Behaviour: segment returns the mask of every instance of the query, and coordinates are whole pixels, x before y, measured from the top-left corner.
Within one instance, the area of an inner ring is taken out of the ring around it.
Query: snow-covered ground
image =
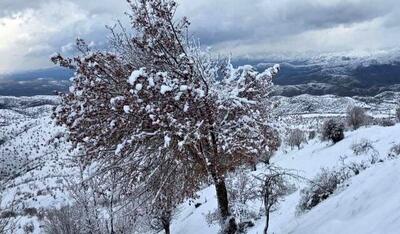
[[[400,223],[400,159],[388,159],[387,155],[392,145],[400,143],[400,124],[389,127],[371,126],[345,132],[345,139],[335,145],[316,139],[311,140],[299,150],[292,150],[284,146],[272,158],[272,163],[283,168],[294,170],[299,176],[310,179],[319,173],[321,168],[338,168],[350,162],[371,162],[371,152],[359,155],[355,155],[352,149],[353,144],[368,140],[373,146],[375,155],[383,161],[372,165],[358,175],[353,177],[333,195],[309,211],[300,215],[296,215],[296,207],[300,198],[300,190],[308,184],[302,180],[293,180],[297,188],[295,192],[285,197],[278,209],[271,214],[270,233],[282,234],[291,233],[323,234],[327,233],[399,233]],[[54,125],[50,117],[52,106],[57,103],[56,98],[43,96],[34,98],[0,98],[0,170],[6,172],[17,165],[21,168],[28,162],[30,167],[8,184],[3,194],[2,208],[12,201],[18,201],[19,205],[18,215],[20,224],[17,233],[23,233],[22,227],[26,223],[32,222],[35,226],[35,233],[42,233],[41,222],[35,215],[26,214],[27,208],[34,208],[38,210],[65,205],[69,202],[67,194],[63,188],[63,181],[74,174],[67,165],[69,145],[65,142],[64,129]],[[274,114],[275,125],[280,129],[281,137],[285,137],[286,129],[299,127],[305,130],[317,130],[325,118],[343,118],[348,105],[359,105],[368,109],[371,116],[390,116],[398,100],[399,94],[388,94],[370,98],[339,98],[332,96],[319,97],[304,95],[290,99],[277,96],[278,104]],[[184,234],[217,233],[220,227],[215,224],[211,225],[207,223],[205,216],[217,208],[214,187],[210,186],[199,192],[199,197],[195,202],[182,204],[178,215],[173,222],[171,229],[172,233]],[[262,233],[265,217],[255,220],[255,226],[248,229],[248,233]],[[248,204],[257,208],[262,205],[258,202]],[[263,168],[260,164],[257,171],[262,172]],[[194,203],[202,203],[196,209]]]
[[[344,140],[334,145],[316,139],[306,144],[301,150],[294,150],[287,153],[280,151],[272,158],[273,163],[284,168],[296,170],[300,176],[311,179],[323,168],[339,168],[343,162],[368,162],[370,159],[369,155],[354,155],[351,146],[363,139],[367,139],[373,142],[373,146],[379,153],[379,158],[386,161],[373,165],[358,175],[351,178],[346,187],[341,189],[308,212],[296,216],[296,209],[300,196],[300,189],[307,184],[303,181],[297,181],[297,191],[286,197],[280,205],[279,209],[272,214],[270,226],[270,233],[282,234],[291,233],[323,234],[334,233],[350,234],[357,233],[397,233],[400,228],[400,173],[400,158],[388,160],[387,156],[390,149],[395,143],[400,143],[400,123],[392,127],[382,127],[376,126],[365,128],[352,132],[347,132]],[[199,208],[186,204],[182,207],[182,211],[172,226],[172,232],[181,234],[190,233],[196,234],[209,233],[217,233],[219,226],[208,224],[205,218],[206,214],[215,210],[217,206],[214,190],[212,186],[200,191],[198,202],[203,203]],[[258,219],[255,226],[249,229],[247,233],[262,233],[264,226],[265,218]]]

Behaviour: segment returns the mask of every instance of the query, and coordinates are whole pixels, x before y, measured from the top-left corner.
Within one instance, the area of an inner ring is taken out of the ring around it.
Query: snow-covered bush
[[[334,144],[344,139],[344,127],[343,123],[338,122],[338,121],[333,119],[329,119],[323,123],[321,135],[323,140],[332,140]]]
[[[301,144],[308,142],[307,141],[305,134],[302,130],[298,129],[294,129],[290,131],[289,130],[289,135],[287,139],[286,138],[287,143],[292,149],[296,146],[299,150],[301,146]]]
[[[394,126],[395,124],[395,123],[392,119],[388,118],[379,118],[375,120],[376,124],[380,126],[387,127]]]
[[[15,223],[17,214],[13,212],[14,211],[0,209],[0,233],[9,234],[7,233],[13,234],[13,230],[15,229],[16,221]]]
[[[82,234],[85,229],[80,221],[80,210],[73,207],[64,207],[60,209],[56,209],[48,210],[46,214],[43,228],[46,233],[51,234],[67,234],[71,233]]]
[[[122,196],[122,190],[116,182],[115,174],[110,173],[104,176],[93,177],[67,183],[67,187],[70,194],[70,199],[71,205],[63,207],[59,209],[50,209],[45,212],[44,230],[48,233],[60,234],[67,234],[71,233],[84,234],[88,233],[93,234],[126,233],[131,233],[132,230],[138,231],[132,233],[139,233],[138,224],[147,231],[151,230],[144,225],[147,223],[142,220],[138,221],[140,216],[144,216],[147,214],[142,210],[139,212],[136,206],[138,201]],[[149,216],[146,216],[146,221],[149,220]]]
[[[332,194],[333,194],[338,187],[343,181],[341,173],[332,170],[322,169],[320,173],[313,179],[309,182],[307,187],[301,190],[301,197],[297,209],[299,213],[306,211],[311,209],[327,198]]]
[[[349,107],[347,111],[347,124],[355,130],[362,126],[367,122],[368,118],[367,114],[366,116],[366,112],[363,108],[356,106],[352,106],[354,107]]]
[[[371,141],[367,139],[362,139],[358,142],[354,142],[351,146],[351,148],[354,154],[357,155],[367,154],[367,153],[372,151],[376,151]]]
[[[297,206],[297,213],[299,214],[304,212],[310,210],[333,194],[339,187],[343,186],[348,179],[358,174],[362,171],[366,169],[376,162],[374,162],[375,156],[373,156],[371,162],[361,162],[359,163],[353,162],[346,164],[344,164],[340,167],[336,169],[327,169],[323,168],[313,179],[308,181],[308,185],[303,189],[300,192],[301,195],[299,203]]]
[[[22,228],[25,234],[33,233],[35,231],[35,227],[33,223],[34,222],[29,222],[25,224],[24,224],[23,228]]]
[[[388,156],[391,158],[396,158],[400,156],[400,143],[398,144],[396,144],[392,146],[389,152]]]

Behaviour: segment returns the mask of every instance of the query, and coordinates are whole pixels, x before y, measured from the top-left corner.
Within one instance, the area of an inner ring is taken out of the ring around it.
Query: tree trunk
[[[216,178],[215,177],[214,182],[215,185],[217,198],[220,214],[224,221],[225,220],[230,216],[229,208],[229,204],[227,191],[224,179],[220,178]]]
[[[215,186],[219,210],[222,219],[223,227],[223,233],[226,234],[233,234],[237,232],[237,226],[235,218],[230,216],[229,204],[227,191],[224,179],[220,177],[213,177]]]
[[[223,234],[234,234],[237,230],[237,226],[235,218],[230,216],[229,204],[228,195],[224,178],[221,174],[218,167],[222,167],[218,163],[219,158],[219,154],[217,144],[217,138],[214,133],[212,128],[212,131],[210,132],[211,142],[211,149],[213,153],[212,158],[210,161],[212,163],[208,165],[209,172],[214,180],[214,185],[215,185],[218,204],[221,217],[224,224],[223,229]]]
[[[165,234],[170,234],[170,228],[169,223],[168,225],[164,225],[164,228]]]
[[[269,224],[270,212],[268,211],[267,210],[265,216],[266,214],[266,221],[264,229],[264,232],[262,233],[267,234],[268,232]]]

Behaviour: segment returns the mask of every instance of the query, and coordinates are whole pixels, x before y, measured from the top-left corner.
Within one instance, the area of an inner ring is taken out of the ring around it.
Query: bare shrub
[[[362,171],[368,168],[369,167],[367,163],[363,162],[359,163],[352,162],[343,167],[342,171],[346,172],[346,169],[348,169],[348,170],[346,174],[346,178],[349,178],[353,175],[357,175]]]
[[[158,175],[156,180],[149,183],[143,195],[141,200],[146,200],[142,203],[141,207],[145,214],[149,219],[148,226],[153,230],[158,232],[163,231],[167,234],[170,234],[170,225],[173,219],[179,212],[178,205],[184,201],[186,197],[185,193],[183,191],[194,189],[189,187],[192,183],[185,183],[186,177],[192,177],[193,169],[189,169],[181,166],[175,160],[171,160],[167,163],[160,165],[159,172],[153,172]],[[168,174],[164,174],[164,171],[168,171]],[[160,179],[162,183],[157,183]]]
[[[339,172],[323,169],[313,180],[309,181],[308,186],[301,190],[301,197],[299,203],[296,210],[300,213],[311,209],[330,196],[337,188],[339,184],[343,181],[341,176]]]
[[[368,163],[364,162],[358,163],[352,162],[348,164],[343,164],[340,168],[336,169],[327,169],[323,168],[313,179],[308,181],[308,185],[300,191],[301,197],[296,209],[298,214],[302,213],[306,211],[310,210],[326,199],[330,196],[341,186],[350,178],[358,174],[362,171],[366,169],[376,162],[371,162]]]
[[[394,126],[395,124],[395,123],[392,119],[388,118],[380,118],[375,120],[376,124],[380,126],[387,127]]]
[[[291,130],[287,139],[287,143],[292,149],[296,146],[299,150],[302,144],[307,142],[307,140],[304,132],[299,129],[293,129],[295,130]]]
[[[232,214],[236,217],[239,223],[248,223],[255,219],[259,218],[259,214],[257,210],[252,209],[248,206],[248,202],[252,201],[257,199],[256,190],[259,185],[252,175],[247,171],[239,170],[234,173],[227,179],[228,191],[229,198],[230,198]]]
[[[68,234],[73,233],[80,234],[82,229],[82,225],[79,221],[81,217],[80,216],[80,211],[73,207],[64,207],[60,209],[53,209],[46,212],[44,225],[44,229],[47,234]]]
[[[356,142],[351,145],[351,148],[354,154],[356,155],[367,154],[367,153],[372,151],[376,151],[374,147],[373,146],[371,141],[367,139],[362,139],[358,142]]]
[[[336,143],[344,139],[344,125],[336,120],[332,119],[329,119],[323,123],[321,135],[323,140],[330,140],[334,143]]]
[[[288,182],[290,178],[297,178],[297,175],[292,174],[288,171],[278,168],[273,167],[269,167],[267,171],[255,177],[261,184],[258,188],[257,195],[264,205],[264,213],[266,220],[263,232],[265,234],[267,234],[269,227],[270,218],[270,214],[276,209],[283,197],[295,191],[296,187]]]
[[[349,107],[347,111],[347,124],[355,130],[362,126],[366,123],[368,118],[364,109],[360,107],[355,106],[353,107]]]

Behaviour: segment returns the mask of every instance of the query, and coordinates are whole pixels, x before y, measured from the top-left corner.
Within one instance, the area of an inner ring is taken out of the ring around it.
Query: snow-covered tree
[[[273,77],[279,70],[278,65],[259,73],[250,66],[233,67],[229,59],[214,58],[209,52],[203,50],[187,36],[189,23],[187,19],[175,20],[176,2],[171,0],[139,0],[129,2],[132,11],[130,17],[133,30],[132,36],[124,27],[120,32],[112,28],[111,51],[91,51],[82,39],[77,40],[77,47],[82,54],[74,58],[65,58],[60,55],[52,57],[53,62],[76,71],[69,93],[62,95],[62,104],[55,109],[55,118],[58,124],[66,126],[69,130],[69,138],[75,146],[84,150],[86,155],[83,159],[87,165],[95,165],[101,172],[117,167],[127,188],[134,189],[145,185],[157,175],[164,179],[158,181],[158,189],[168,183],[164,173],[168,173],[163,166],[172,159],[194,172],[185,178],[186,187],[191,189],[182,192],[185,197],[192,196],[205,177],[210,176],[215,185],[220,214],[225,222],[230,216],[229,205],[224,176],[227,171],[239,165],[250,162],[261,155],[266,154],[270,151],[271,133],[268,119],[271,106],[268,99]],[[152,200],[156,200],[161,193],[156,193]]]
[[[322,139],[325,140],[332,140],[333,143],[336,143],[344,139],[344,125],[341,123],[333,119],[328,119],[330,120],[325,121],[322,127]]]
[[[294,146],[297,146],[298,149],[300,149],[302,143],[306,143],[307,141],[306,137],[304,132],[299,129],[294,129],[289,132],[289,135],[287,139],[287,144],[293,149]]]
[[[349,107],[347,111],[347,120],[348,126],[352,127],[355,130],[365,124],[368,118],[366,114],[364,109],[360,107],[354,106],[353,107]]]

